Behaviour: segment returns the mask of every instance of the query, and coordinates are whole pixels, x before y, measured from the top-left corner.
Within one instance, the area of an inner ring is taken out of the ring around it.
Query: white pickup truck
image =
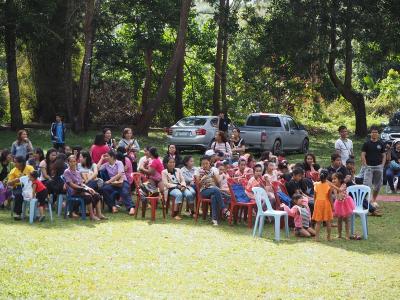
[[[303,153],[307,153],[309,148],[309,138],[304,126],[297,124],[292,117],[286,115],[265,113],[252,113],[247,118],[245,126],[239,127],[241,136],[245,141],[247,149],[255,151],[272,151],[275,155],[281,152],[291,152],[297,151]]]

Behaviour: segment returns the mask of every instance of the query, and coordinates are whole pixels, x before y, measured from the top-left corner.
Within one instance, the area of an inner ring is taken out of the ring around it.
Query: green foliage
[[[381,115],[390,116],[399,109],[400,105],[400,75],[398,71],[391,69],[387,74],[386,78],[376,84],[376,88],[379,90],[379,94],[376,99],[371,101],[370,108],[374,110],[377,114]]]

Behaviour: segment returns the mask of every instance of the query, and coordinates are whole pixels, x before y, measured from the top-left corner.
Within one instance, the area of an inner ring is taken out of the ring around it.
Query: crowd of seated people
[[[95,221],[108,219],[104,216],[102,202],[112,213],[116,213],[124,206],[128,214],[132,216],[136,214],[135,201],[142,201],[145,208],[147,196],[157,196],[166,201],[173,196],[172,216],[176,220],[182,220],[182,206],[185,200],[190,216],[195,217],[199,210],[196,206],[197,191],[203,198],[210,199],[212,224],[217,225],[231,214],[230,206],[231,198],[229,185],[233,183],[241,184],[249,200],[254,201],[253,187],[264,188],[273,208],[287,210],[295,219],[296,233],[300,236],[309,236],[318,235],[321,221],[330,224],[333,215],[324,201],[334,201],[336,197],[345,199],[345,187],[355,184],[356,179],[354,158],[349,158],[344,166],[339,153],[332,154],[331,165],[324,169],[318,164],[315,155],[311,153],[306,154],[302,162],[289,164],[283,154],[275,156],[268,151],[263,153],[258,161],[250,154],[245,151],[245,141],[241,138],[239,129],[234,129],[230,141],[224,132],[217,132],[213,143],[201,158],[198,167],[192,156],[181,156],[175,145],[168,145],[167,152],[162,159],[155,147],[147,146],[143,148],[144,155],[140,157],[140,146],[131,129],[126,127],[122,133],[122,138],[118,143],[112,136],[111,129],[105,128],[102,133],[96,135],[92,146],[87,150],[80,147],[69,147],[63,144],[44,153],[40,148],[33,147],[26,131],[22,130],[18,132],[16,141],[12,144],[11,151],[4,149],[0,156],[0,205],[4,206],[5,202],[12,195],[15,202],[14,208],[14,220],[20,220],[23,198],[20,180],[21,176],[29,176],[35,183],[39,194],[45,187],[48,198],[57,199],[58,195],[67,193],[84,199],[90,218]],[[135,185],[133,175],[140,172],[140,199],[133,198]],[[301,227],[302,221],[316,215],[317,231],[309,225]],[[74,207],[67,213],[71,217],[79,217],[79,206]],[[40,221],[44,220],[45,210],[41,209]],[[345,223],[347,230],[348,222],[345,216],[341,216]],[[325,199],[327,190],[331,194],[329,199]],[[371,207],[371,213],[377,215],[375,208]],[[44,207],[46,203],[43,199],[39,206]],[[319,181],[318,189],[313,187]],[[243,210],[243,216],[248,214]]]

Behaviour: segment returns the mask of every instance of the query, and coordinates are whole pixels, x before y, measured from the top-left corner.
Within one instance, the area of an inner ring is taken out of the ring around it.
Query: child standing
[[[45,207],[47,200],[48,195],[48,191],[44,184],[38,179],[39,175],[38,171],[34,171],[30,173],[29,178],[32,183],[32,198],[36,198],[38,200],[39,214],[40,214],[39,218],[39,222],[43,222],[45,218]]]
[[[327,225],[327,240],[330,241],[331,239],[331,222],[333,218],[332,207],[330,196],[331,189],[329,183],[327,182],[328,172],[326,169],[320,170],[320,182],[314,183],[315,198],[314,209],[312,219],[316,222],[315,233],[315,240],[319,242],[319,236],[321,225],[321,223],[325,221]]]
[[[343,220],[345,224],[345,228],[346,240],[349,240],[350,238],[349,217],[353,214],[352,213],[355,207],[353,200],[347,193],[346,185],[344,182],[344,177],[342,173],[334,173],[332,176],[332,182],[330,185],[333,192],[334,198],[335,199],[334,206],[335,215],[338,217],[338,237],[342,239],[342,226]]]
[[[315,236],[315,231],[310,225],[311,220],[311,216],[310,209],[308,205],[308,198],[303,196],[302,194],[297,193],[293,195],[292,200],[294,205],[291,209],[283,203],[280,205],[288,214],[290,216],[294,218],[295,228],[295,232],[296,236],[307,237]]]

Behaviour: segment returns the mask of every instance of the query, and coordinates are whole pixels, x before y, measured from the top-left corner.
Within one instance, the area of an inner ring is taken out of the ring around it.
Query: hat
[[[392,143],[393,148],[396,144],[400,143],[400,139],[395,139]]]
[[[216,154],[214,150],[210,149],[206,151],[205,154],[205,155],[210,157],[215,155]]]
[[[355,160],[351,158],[350,158],[346,160],[346,164],[355,164]]]

